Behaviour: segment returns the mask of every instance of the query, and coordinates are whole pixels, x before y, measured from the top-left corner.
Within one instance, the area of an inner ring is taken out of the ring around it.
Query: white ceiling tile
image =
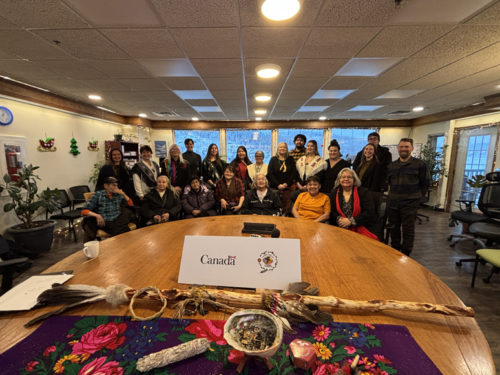
[[[280,58],[295,57],[303,44],[308,34],[308,30],[303,28],[278,28],[246,27],[242,29],[242,43],[244,56],[250,58]]]
[[[21,30],[2,30],[0,33],[0,48],[7,53],[14,54],[19,58],[28,59],[66,59],[70,57],[56,46],[45,41],[27,31]]]
[[[138,62],[148,71],[155,77],[197,77],[198,74],[188,59],[139,59]]]
[[[222,27],[235,26],[239,23],[236,2],[235,0],[151,0],[154,6],[168,27]]]
[[[68,78],[78,80],[107,78],[106,75],[95,69],[76,60],[56,60],[52,61],[40,61],[39,64],[47,70],[57,74],[62,78]]]
[[[57,72],[52,72],[46,69],[38,63],[24,60],[0,60],[0,72],[4,75],[10,76],[19,80],[23,80],[56,78],[59,76]]]
[[[144,68],[139,64],[135,61],[131,60],[89,60],[85,62],[91,66],[100,71],[113,78],[146,78],[151,77],[151,74]]]
[[[70,6],[93,25],[101,27],[106,26],[161,26],[160,21],[149,5],[146,0],[87,0],[83,1],[77,0],[65,0]]]
[[[210,78],[203,79],[209,90],[222,90],[229,89],[234,90],[232,89],[243,90],[243,81],[242,77],[228,77],[230,78],[222,77],[214,77]]]
[[[456,24],[468,17],[489,3],[492,0],[477,0],[473,1],[467,0],[421,0],[417,1],[406,1],[391,21],[392,24],[409,24],[444,23]]]
[[[162,59],[185,58],[184,54],[177,46],[175,41],[166,29],[100,29],[101,33],[111,40],[115,44],[130,56],[135,58],[144,59]]]
[[[292,77],[330,77],[340,69],[344,64],[348,62],[348,59],[317,59],[299,58],[296,63],[293,69],[292,73]]]
[[[101,35],[98,31],[87,29],[67,29],[63,30],[38,30],[33,32],[48,41],[49,43],[53,43],[60,48],[75,57],[86,59],[116,59],[128,57],[127,55],[108,40]]]
[[[398,58],[389,58],[353,58],[339,70],[336,74],[336,76],[363,76],[374,77],[378,76],[385,71],[397,63],[402,59]]]
[[[326,90],[335,90],[339,89],[340,90],[357,89],[361,87],[365,84],[375,79],[376,78],[370,77],[351,77],[333,76],[322,88]]]
[[[161,78],[161,80],[166,86],[172,90],[206,90],[205,86],[201,80],[197,77],[168,77],[166,78]]]
[[[350,58],[358,53],[376,34],[381,29],[374,27],[366,27],[362,28],[334,27],[328,28],[322,27],[313,29],[300,55],[303,58]]]
[[[423,91],[424,90],[392,90],[388,92],[377,97],[376,99],[402,99],[410,97],[415,95]]]
[[[58,0],[2,0],[1,16],[25,29],[32,28],[50,28],[54,29],[77,28],[86,28],[90,26],[62,1]]]
[[[198,73],[202,77],[229,77],[237,75],[242,75],[242,63],[241,59],[191,59],[192,64]]]
[[[452,25],[427,25],[425,26],[394,26],[386,27],[355,56],[360,57],[406,57],[411,55],[428,45],[452,29]]]
[[[386,24],[397,14],[399,10],[392,1],[368,0],[326,0],[324,5],[321,10],[316,24],[322,26],[381,26]]]
[[[473,17],[465,23],[469,24],[492,25],[500,25],[500,2],[496,1],[490,6],[486,8]]]
[[[162,84],[160,80],[158,80],[151,78],[147,78],[143,79],[139,78],[137,79],[117,79],[118,82],[124,85],[133,90],[138,91],[165,91],[169,89]]]
[[[475,52],[490,45],[500,41],[500,27],[491,25],[486,26],[478,25],[459,25],[449,33],[436,41],[429,46],[419,52],[415,57],[453,57],[455,60]]]
[[[187,54],[189,58],[240,58],[239,36],[237,28],[183,28],[181,29],[171,29],[171,32],[181,49]]]

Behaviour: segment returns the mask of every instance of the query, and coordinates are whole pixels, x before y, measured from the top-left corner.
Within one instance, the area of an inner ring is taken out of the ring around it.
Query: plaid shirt
[[[241,196],[244,196],[245,192],[243,181],[235,176],[234,180],[235,180],[236,195],[231,197],[227,190],[224,194],[221,187],[226,183],[224,177],[217,182],[215,192],[216,201],[220,201],[222,199],[226,200],[226,202],[230,203],[234,203],[238,204]]]
[[[293,157],[295,162],[303,156],[304,156],[306,151],[305,147],[302,151],[299,151],[295,148],[289,152],[289,155]]]
[[[105,221],[112,221],[120,215],[121,211],[121,202],[127,202],[122,195],[113,193],[111,199],[107,194],[105,190],[101,190],[96,192],[86,204],[83,209],[83,211],[88,210],[101,215]]]

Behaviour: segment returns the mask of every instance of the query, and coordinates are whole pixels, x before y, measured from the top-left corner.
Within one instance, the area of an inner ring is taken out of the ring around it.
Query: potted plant
[[[447,176],[447,172],[445,168],[445,158],[447,145],[444,145],[441,150],[441,152],[437,152],[431,141],[428,141],[422,149],[421,154],[421,158],[426,164],[428,168],[430,174],[431,180],[431,184],[432,188],[436,189],[438,188],[440,179],[444,176]]]
[[[10,227],[6,230],[14,239],[19,248],[27,252],[27,255],[36,256],[39,252],[48,251],[52,243],[55,221],[49,220],[34,220],[35,216],[39,209],[43,208],[50,212],[56,210],[60,205],[57,197],[59,193],[57,190],[53,191],[49,189],[45,190],[40,193],[37,186],[37,180],[41,179],[33,172],[40,167],[30,165],[22,166],[18,174],[18,181],[13,181],[7,173],[4,177],[4,183],[0,185],[0,194],[5,190],[10,198],[10,202],[6,203],[3,208],[5,212],[13,211],[22,223]]]
[[[481,189],[487,182],[486,177],[483,175],[477,174],[479,175],[473,175],[470,179],[466,179],[467,186],[468,185],[471,189],[469,190],[464,192],[465,194],[465,199],[475,202],[478,194],[479,194]]]

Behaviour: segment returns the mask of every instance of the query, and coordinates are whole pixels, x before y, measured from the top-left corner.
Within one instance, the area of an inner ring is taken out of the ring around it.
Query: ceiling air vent
[[[412,111],[404,110],[398,110],[400,111],[396,111],[388,113],[390,115],[401,115],[410,113]]]
[[[179,115],[173,111],[154,111],[156,112],[152,112],[155,116],[162,117],[175,117]]]

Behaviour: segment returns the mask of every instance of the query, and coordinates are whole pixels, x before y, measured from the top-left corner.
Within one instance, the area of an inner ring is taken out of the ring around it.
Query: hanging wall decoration
[[[79,152],[77,142],[75,138],[72,138],[70,142],[71,142],[70,147],[70,151],[69,151],[72,155],[76,156],[76,155],[80,154],[80,150]]]
[[[91,151],[99,151],[98,142],[97,140],[93,140],[89,141],[89,143],[88,150]]]
[[[39,144],[38,149],[38,150],[42,152],[53,152],[57,150],[58,149],[54,146],[55,138],[53,137],[46,137],[45,140],[41,139],[39,139],[40,146]]]

